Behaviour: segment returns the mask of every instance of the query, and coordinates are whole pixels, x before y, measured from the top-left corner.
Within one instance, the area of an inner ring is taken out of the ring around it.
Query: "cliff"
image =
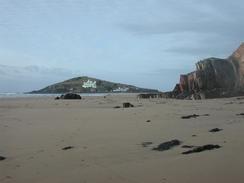
[[[231,97],[236,96],[244,94],[244,44],[242,43],[238,49],[228,58],[224,59],[214,58],[210,58],[202,60],[196,63],[196,70],[190,73],[186,74],[180,76],[180,80],[172,92],[167,93],[168,97],[174,98],[185,99],[199,99],[208,98]]]
[[[237,80],[237,86],[242,87],[240,88],[244,89],[244,44],[243,42],[240,46],[228,59],[235,67],[235,73],[238,79]]]

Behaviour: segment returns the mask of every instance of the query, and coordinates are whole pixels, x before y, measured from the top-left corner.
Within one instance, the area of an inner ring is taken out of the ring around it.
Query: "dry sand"
[[[118,183],[231,183],[244,183],[244,116],[235,115],[244,112],[244,100],[235,98],[197,101],[188,101],[165,99],[143,99],[139,101],[133,94],[128,96],[86,97],[79,101],[56,101],[51,98],[30,98],[0,99],[0,155],[8,158],[0,162],[0,183]],[[153,151],[152,148],[163,142],[179,138],[185,145],[219,144],[222,148],[194,154],[184,155],[180,153],[187,150],[179,146],[163,152]],[[123,102],[131,102],[136,107],[113,109],[114,106],[122,105]],[[209,114],[209,116],[201,116],[197,118],[181,119],[181,116],[192,114]],[[224,130],[213,134],[208,131],[213,128],[220,128]],[[148,147],[141,146],[142,142],[154,142]],[[74,148],[65,151],[61,149],[67,146],[73,146]]]

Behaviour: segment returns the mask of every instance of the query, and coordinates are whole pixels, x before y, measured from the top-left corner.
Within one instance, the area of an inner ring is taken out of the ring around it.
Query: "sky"
[[[141,87],[158,89],[162,91],[171,90],[178,81],[180,74],[190,72],[195,69],[195,63],[202,59],[210,57],[226,58],[244,41],[244,23],[243,18],[244,0],[223,0],[219,1],[207,0],[186,0],[182,1],[172,0],[20,0],[0,0],[0,92],[25,92],[39,89],[51,84],[78,76],[88,76],[111,81],[135,85]]]

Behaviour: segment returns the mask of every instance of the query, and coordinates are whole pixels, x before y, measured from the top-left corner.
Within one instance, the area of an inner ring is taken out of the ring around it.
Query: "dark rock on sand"
[[[6,159],[6,157],[0,156],[0,161],[2,161]]]
[[[214,128],[208,131],[213,133],[217,132],[222,131],[224,129]]]
[[[74,146],[67,146],[63,148],[61,149],[63,150],[69,150],[74,148]]]
[[[180,118],[185,119],[196,118],[200,116],[201,115],[194,114],[192,115],[183,116]]]
[[[121,108],[121,106],[116,106],[113,108],[118,109],[116,108]]]
[[[182,142],[176,139],[174,140],[168,141],[160,144],[156,147],[151,150],[161,151],[165,151],[170,149],[176,146],[179,146]]]
[[[244,116],[244,113],[240,113],[238,114],[235,115]]]
[[[150,120],[145,121],[148,122],[148,123],[152,121]]]
[[[133,107],[135,106],[128,102],[125,103],[123,103],[123,108],[128,108]]]
[[[59,100],[61,98],[57,96],[56,98],[55,96],[55,100]]]
[[[82,99],[80,95],[73,93],[66,93],[68,94],[61,95],[60,99]]]
[[[183,152],[181,153],[184,154],[188,154],[197,153],[205,151],[213,150],[214,149],[218,149],[222,147],[218,145],[207,144],[209,145],[200,146],[196,147],[191,150]]]
[[[209,114],[205,114],[201,115],[194,114],[192,115],[183,116],[180,118],[185,119],[196,118],[202,116],[209,116]]]

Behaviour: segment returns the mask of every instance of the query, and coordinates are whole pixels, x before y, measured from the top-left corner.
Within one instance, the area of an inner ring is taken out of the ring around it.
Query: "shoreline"
[[[58,94],[59,93],[55,94],[50,93],[48,94],[36,94],[20,93],[0,93],[0,99],[3,98],[35,98],[50,97],[54,97],[62,95],[62,93]],[[83,97],[87,97],[89,96],[93,97],[91,96],[97,97],[101,96],[101,97],[109,95],[117,96],[130,95],[137,95],[141,93],[76,93]]]

